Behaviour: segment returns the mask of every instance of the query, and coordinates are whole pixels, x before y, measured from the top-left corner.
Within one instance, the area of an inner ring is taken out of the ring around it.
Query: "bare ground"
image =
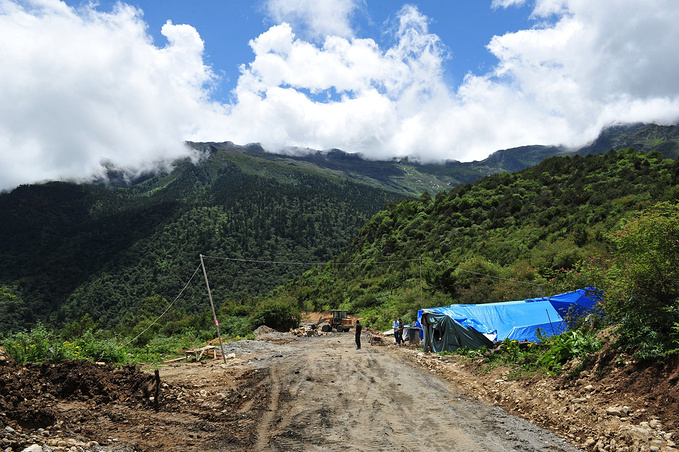
[[[108,450],[131,451],[175,450],[272,451],[356,450],[369,451],[469,450],[476,451],[564,451],[587,450],[626,451],[674,451],[673,435],[677,432],[677,381],[679,377],[677,363],[645,369],[614,365],[605,353],[576,375],[513,381],[507,378],[507,368],[478,374],[478,363],[421,353],[417,348],[366,345],[356,351],[353,333],[332,333],[327,336],[298,338],[287,333],[270,335],[267,341],[243,341],[225,345],[232,357],[225,366],[221,359],[160,366],[160,394],[156,404],[153,369],[143,372],[134,367],[121,368],[84,362],[23,366],[8,364],[0,367],[0,423],[18,432],[16,436],[3,438],[2,449],[19,450],[32,444],[47,445],[52,450]]]

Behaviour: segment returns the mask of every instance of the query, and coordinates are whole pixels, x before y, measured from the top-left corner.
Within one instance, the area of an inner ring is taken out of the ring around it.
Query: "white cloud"
[[[560,117],[566,127],[561,134],[555,133],[551,140],[574,145],[593,138],[604,125],[620,121],[628,121],[672,123],[679,119],[679,61],[674,46],[679,38],[679,30],[675,25],[679,19],[679,4],[670,0],[653,0],[641,3],[634,0],[617,0],[613,2],[577,0],[538,0],[533,14],[542,17],[553,14],[561,14],[552,26],[523,31],[494,37],[487,48],[500,59],[495,75],[503,77],[534,106],[535,114]]]
[[[354,33],[351,24],[351,17],[362,4],[362,0],[267,0],[265,9],[276,24],[289,23],[295,28],[301,30],[303,35],[313,40],[323,40],[328,36],[335,36],[347,38],[353,37]]]
[[[337,148],[378,159],[409,155],[425,161],[482,159],[495,150],[529,144],[580,145],[596,137],[602,127],[615,122],[648,122],[673,123],[679,120],[679,58],[674,50],[679,38],[679,4],[674,0],[535,0],[532,13],[536,27],[492,38],[487,47],[499,60],[489,74],[469,74],[459,87],[447,85],[442,66],[449,53],[438,37],[428,31],[429,19],[412,6],[406,6],[393,18],[393,45],[381,48],[374,40],[354,37],[350,17],[363,5],[358,0],[268,1],[270,16],[283,20],[250,41],[254,59],[242,66],[232,104],[220,104],[208,99],[215,77],[203,61],[203,43],[193,26],[168,23],[161,30],[169,42],[162,49],[152,43],[139,10],[121,4],[109,14],[89,8],[75,10],[56,0],[0,0],[0,169],[0,189],[48,178],[86,177],[100,171],[103,160],[138,171],[187,153],[182,140],[256,142],[275,152],[291,147],[322,149]],[[524,0],[494,0],[493,8],[521,6]]]
[[[427,19],[412,7],[405,7],[399,15],[395,29],[396,45],[384,51],[371,39],[348,39],[330,35],[320,47],[297,38],[288,24],[275,25],[250,43],[256,58],[244,67],[235,92],[237,101],[229,109],[227,117],[213,121],[194,138],[206,140],[211,135],[210,128],[237,142],[259,141],[269,149],[275,151],[287,146],[293,146],[326,149],[335,147],[377,158],[408,155],[422,150],[413,147],[421,137],[402,136],[400,129],[406,121],[413,130],[420,130],[442,110],[450,106],[449,92],[443,82],[441,66],[445,53],[438,37],[428,32]]]
[[[202,62],[203,43],[193,26],[166,24],[162,30],[169,42],[163,49],[152,45],[139,10],[120,4],[111,13],[100,13],[89,7],[75,10],[56,0],[25,1],[20,2],[0,0],[0,116],[0,189],[8,189],[17,185],[47,179],[86,178],[103,172],[102,163],[109,162],[136,171],[150,169],[190,153],[182,143],[195,127],[189,119],[203,109],[206,96],[205,88],[213,79],[212,72]]]
[[[617,122],[676,122],[679,118],[679,58],[673,48],[679,39],[679,4],[670,0],[635,1],[537,0],[531,16],[540,21],[535,28],[493,37],[487,48],[499,59],[495,69],[487,74],[469,74],[457,89],[445,84],[441,65],[447,54],[437,36],[428,32],[428,19],[414,7],[408,5],[399,12],[395,26],[395,42],[391,48],[380,48],[373,40],[330,36],[319,46],[296,37],[290,25],[277,25],[250,42],[256,57],[244,67],[235,92],[237,101],[229,107],[226,119],[216,121],[224,137],[241,142],[260,141],[272,152],[285,147],[338,148],[376,158],[410,155],[425,161],[452,159],[465,160],[482,159],[495,150],[529,144],[581,145],[595,138],[604,126]],[[521,6],[522,0],[496,0],[492,7]],[[206,139],[211,136],[207,127],[197,136]]]
[[[507,8],[513,6],[522,6],[525,2],[527,0],[493,0],[491,6],[491,8],[495,9],[498,8]]]

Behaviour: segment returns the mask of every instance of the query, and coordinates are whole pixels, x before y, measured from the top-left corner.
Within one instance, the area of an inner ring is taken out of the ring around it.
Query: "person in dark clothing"
[[[356,321],[355,330],[355,336],[356,348],[357,350],[361,349],[361,339],[362,325],[361,325],[359,320]]]
[[[403,325],[402,321],[398,318],[395,318],[393,324],[394,337],[397,345],[400,346],[403,342]]]

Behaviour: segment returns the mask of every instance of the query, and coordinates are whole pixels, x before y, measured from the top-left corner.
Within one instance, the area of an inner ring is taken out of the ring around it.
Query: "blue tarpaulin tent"
[[[431,308],[418,312],[418,321],[421,321],[422,314],[427,312],[446,315],[464,327],[474,329],[493,341],[501,341],[505,339],[534,342],[539,341],[538,333],[544,337],[560,334],[568,329],[566,320],[572,316],[579,316],[594,309],[596,304],[601,298],[601,292],[594,288],[587,288],[547,297],[506,302],[482,304],[458,304],[445,307]]]

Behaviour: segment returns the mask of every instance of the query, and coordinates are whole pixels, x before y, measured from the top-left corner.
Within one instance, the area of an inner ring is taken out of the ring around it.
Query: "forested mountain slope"
[[[600,245],[597,232],[610,227],[621,214],[637,206],[624,200],[630,195],[627,177],[646,167],[652,172],[648,184],[634,190],[646,190],[650,199],[668,198],[668,165],[658,154],[638,155],[632,165],[615,153],[603,161],[581,158],[549,160],[518,175],[507,174],[536,164],[548,156],[564,154],[563,148],[529,146],[499,151],[480,162],[423,165],[408,161],[370,162],[338,150],[291,156],[266,153],[258,145],[240,146],[228,143],[190,143],[206,157],[198,163],[180,162],[170,174],[147,175],[130,183],[112,169],[110,183],[48,183],[22,187],[0,195],[0,332],[27,328],[41,320],[60,325],[87,313],[107,328],[130,319],[146,309],[162,310],[178,293],[177,318],[205,307],[205,290],[195,273],[199,254],[230,258],[207,260],[217,305],[232,300],[245,301],[301,274],[304,270],[344,253],[354,239],[352,249],[340,259],[364,262],[396,258],[404,262],[361,269],[346,267],[335,285],[335,275],[325,274],[322,282],[311,282],[309,292],[295,293],[304,306],[351,307],[379,306],[390,291],[406,287],[412,291],[398,297],[423,304],[419,281],[427,281],[431,304],[440,297],[487,293],[453,274],[455,266],[472,258],[485,260],[482,266],[497,265],[503,272],[515,262],[526,262],[531,269],[546,267],[541,261],[572,263],[585,254],[579,247],[561,246],[570,239]],[[615,141],[602,137],[596,149],[626,141],[650,136],[644,143],[671,151],[675,128],[647,125],[614,131]],[[574,220],[570,209],[582,201],[596,206],[597,215]],[[473,185],[468,184],[484,176],[498,173]],[[271,261],[296,263],[271,265]],[[192,283],[181,292],[193,274]]]
[[[617,149],[633,147],[641,151],[649,152],[656,151],[660,153],[666,158],[677,158],[679,155],[679,127],[676,125],[665,126],[654,124],[634,124],[632,125],[625,125],[613,126],[603,130],[599,137],[592,143],[578,150],[577,153],[581,155],[596,154],[605,153],[612,149]]]
[[[676,203],[679,199],[679,160],[664,159],[659,153],[644,154],[631,148],[599,155],[549,158],[536,166],[519,172],[493,175],[471,184],[458,186],[433,198],[425,194],[419,199],[391,203],[364,226],[346,253],[324,267],[311,270],[281,291],[296,299],[304,309],[342,308],[362,313],[370,322],[399,315],[412,318],[418,308],[459,303],[495,302],[557,293],[596,283],[579,272],[579,262],[590,259],[603,259],[610,251],[606,236],[624,218],[662,201]]]
[[[665,126],[654,124],[616,125],[605,129],[594,142],[577,149],[567,149],[563,147],[534,145],[498,150],[483,160],[468,162],[448,161],[441,164],[422,164],[406,158],[387,161],[376,161],[364,160],[360,155],[348,154],[340,150],[303,152],[286,155],[267,153],[258,145],[238,146],[231,143],[190,143],[200,150],[222,150],[255,157],[260,164],[249,165],[247,170],[259,175],[266,172],[261,162],[276,162],[296,167],[303,167],[313,171],[337,176],[398,192],[406,196],[418,196],[426,191],[433,195],[457,185],[473,182],[483,177],[493,174],[519,171],[536,165],[545,159],[554,156],[600,154],[608,151],[632,147],[648,153],[657,151],[667,158],[676,158],[679,154],[679,127],[675,125]]]
[[[0,332],[31,326],[38,320],[60,323],[74,320],[85,312],[108,328],[135,313],[146,297],[167,298],[157,304],[164,306],[180,292],[198,265],[200,254],[271,261],[324,262],[344,251],[363,223],[387,203],[404,197],[397,193],[298,167],[214,149],[210,157],[198,165],[183,161],[171,174],[152,177],[133,186],[115,186],[95,184],[52,183],[21,187],[0,196]],[[243,265],[235,261],[208,261],[215,298],[219,304],[230,297],[247,297],[272,288],[301,271],[295,266]],[[205,285],[199,281],[186,288],[179,305],[188,313],[207,305]],[[250,169],[265,168],[255,175]]]
[[[564,148],[548,146],[525,146],[499,151],[480,161],[467,162],[449,161],[439,164],[422,164],[407,158],[384,161],[365,160],[359,155],[346,153],[340,150],[300,152],[288,155],[267,153],[258,145],[237,146],[230,142],[223,143],[190,143],[190,145],[203,152],[211,153],[218,150],[229,153],[234,156],[254,157],[254,159],[243,158],[238,160],[239,167],[249,174],[267,176],[269,169],[266,164],[277,163],[296,168],[304,168],[315,173],[330,175],[400,193],[405,197],[418,196],[426,191],[433,194],[450,189],[453,186],[475,181],[482,177],[491,174],[516,171],[530,167],[549,157],[568,153]]]
[[[232,299],[242,300],[270,289],[317,263],[326,261],[344,251],[362,225],[388,203],[428,190],[435,193],[490,172],[509,171],[530,165],[559,150],[537,147],[498,152],[482,162],[421,165],[404,161],[372,162],[339,151],[319,152],[295,157],[266,153],[258,145],[240,146],[228,143],[190,143],[205,156],[199,163],[179,162],[170,174],[146,175],[130,182],[111,167],[109,182],[81,184],[58,182],[23,186],[0,196],[0,332],[27,328],[40,321],[61,325],[87,314],[108,328],[137,315],[147,305],[165,306],[176,296],[193,273],[200,254],[230,258],[207,260],[217,303]],[[205,306],[205,288],[194,281],[181,295],[178,318]],[[294,265],[246,264],[238,259],[303,263]]]

